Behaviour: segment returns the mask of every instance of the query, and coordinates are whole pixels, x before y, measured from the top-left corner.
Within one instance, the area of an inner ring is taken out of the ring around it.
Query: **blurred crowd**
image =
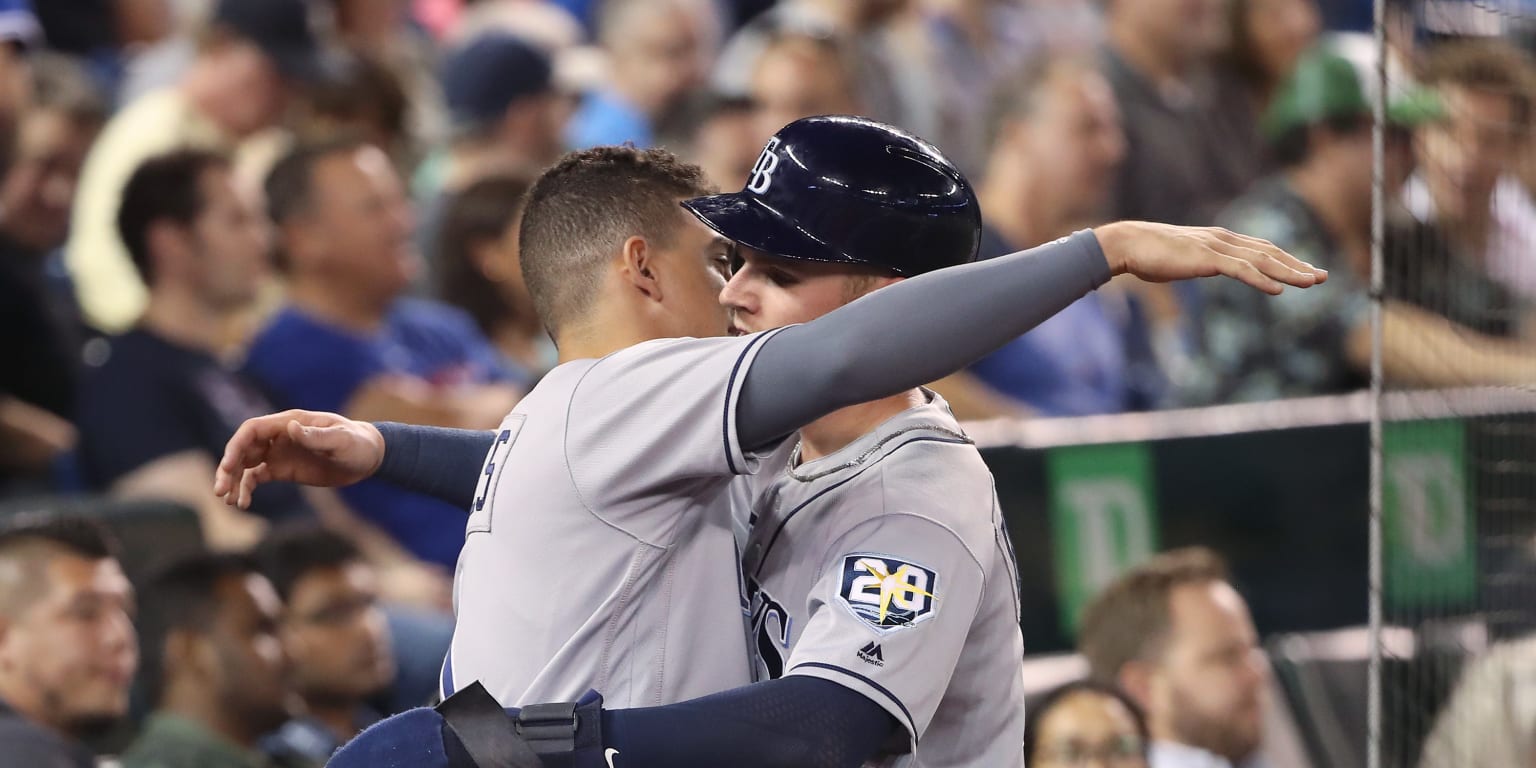
[[[534,175],[568,149],[620,143],[664,147],[699,165],[720,189],[740,189],[772,132],[801,116],[852,112],[892,123],[936,144],[974,181],[984,216],[983,258],[1027,248],[1115,218],[1220,226],[1264,238],[1331,272],[1327,288],[1267,298],[1224,280],[1168,286],[1113,282],[971,368],[935,384],[962,418],[1073,416],[1346,393],[1369,382],[1373,195],[1380,191],[1385,229],[1382,366],[1391,386],[1529,385],[1536,377],[1536,145],[1532,40],[1480,3],[1438,16],[1417,3],[1389,3],[1385,62],[1365,33],[1325,28],[1325,16],[1360,17],[1351,4],[1285,0],[0,0],[0,500],[60,493],[171,501],[190,509],[210,550],[130,586],[100,530],[66,525],[0,541],[0,735],[17,713],[73,738],[126,711],[131,680],[143,725],[128,766],[313,764],[371,719],[429,696],[451,625],[451,575],[462,539],[458,509],[372,481],[334,492],[266,485],[248,513],[224,506],[208,490],[223,444],[243,419],[286,407],[336,411],[358,419],[490,429],[556,360],[518,269],[518,207]],[[1248,695],[1124,669],[1150,654],[1084,643],[1098,682],[1059,692],[1032,719],[1041,765],[1082,765],[1086,752],[1054,740],[1067,713],[1087,712],[1107,765],[1135,765],[1149,743],[1183,741],[1236,761],[1253,739],[1178,720],[1169,711],[1250,722]],[[1251,622],[1216,566],[1182,563],[1203,591],[1170,609],[1237,616],[1221,648],[1180,656],[1166,643],[1157,658],[1253,680]],[[1373,108],[1384,105],[1382,184],[1373,187]],[[48,626],[18,637],[15,621],[45,596]]]

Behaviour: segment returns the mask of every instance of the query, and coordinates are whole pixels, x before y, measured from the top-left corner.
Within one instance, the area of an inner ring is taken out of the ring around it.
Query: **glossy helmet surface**
[[[742,191],[686,200],[682,205],[725,238],[768,254],[793,259],[873,265],[907,277],[976,260],[982,221],[974,190],[958,169],[932,145],[889,125],[858,117],[823,116],[800,119],[782,128],[766,145]]]

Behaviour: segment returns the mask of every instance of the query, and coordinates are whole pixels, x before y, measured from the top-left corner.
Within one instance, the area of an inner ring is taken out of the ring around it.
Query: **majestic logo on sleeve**
[[[843,561],[840,598],[855,615],[881,631],[890,631],[909,627],[931,617],[939,590],[938,575],[935,571],[914,563],[879,554],[859,553],[846,556]]]

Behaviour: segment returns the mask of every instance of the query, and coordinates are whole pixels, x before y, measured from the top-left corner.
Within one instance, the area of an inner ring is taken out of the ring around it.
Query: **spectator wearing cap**
[[[113,224],[122,188],[129,175],[147,157],[181,147],[236,151],[252,147],[255,136],[280,124],[294,83],[313,82],[325,77],[331,68],[311,22],[306,0],[219,0],[210,21],[199,34],[195,58],[176,86],[148,93],[124,108],[109,122],[87,160],[75,205],[66,258],[86,318],[104,331],[120,332],[136,321],[147,300],[146,288],[136,274]]]
[[[441,84],[449,114],[452,136],[445,152],[423,164],[413,183],[423,211],[419,242],[426,247],[433,269],[440,263],[435,249],[447,199],[485,176],[505,174],[533,176],[557,159],[564,148],[564,135],[570,115],[570,101],[554,89],[551,58],[541,48],[514,35],[488,31],[450,52],[441,70]]]
[[[709,52],[708,6],[689,0],[632,0],[603,3],[597,21],[597,39],[610,60],[609,84],[586,95],[570,122],[566,143],[573,149],[630,142],[641,148],[655,146],[659,129],[682,108],[687,96],[705,80]]]
[[[1372,151],[1371,112],[1360,68],[1326,44],[1307,52],[1261,123],[1283,171],[1262,180],[1217,217],[1221,226],[1267,239],[1304,260],[1330,270],[1329,291],[1305,296],[1293,291],[1267,302],[1208,287],[1201,288],[1206,317],[1204,349],[1195,375],[1181,382],[1181,399],[1194,404],[1331,394],[1363,387],[1368,380],[1372,342],[1369,317]],[[1421,261],[1415,269],[1433,270],[1460,295],[1483,297],[1461,306],[1441,305],[1442,316],[1415,306],[1399,280],[1390,280],[1382,349],[1386,375],[1394,382],[1432,386],[1509,383],[1536,380],[1536,349],[1476,332],[1465,324],[1486,310],[1482,301],[1502,301],[1494,285],[1442,251],[1437,257],[1423,251],[1436,262]],[[1387,179],[1390,193],[1401,187],[1409,165],[1407,127],[1437,118],[1442,108],[1429,93],[1415,92],[1394,99],[1388,114],[1395,129],[1389,132]],[[1411,235],[1408,239],[1415,248],[1432,240]]]
[[[564,149],[563,137],[570,110],[553,86],[551,58],[538,47],[512,35],[492,32],[481,36],[450,53],[440,76],[451,122],[452,139],[443,188],[449,193],[462,189],[481,175],[498,172],[528,175],[538,172],[555,160]]]
[[[36,490],[47,485],[50,463],[74,445],[75,389],[83,336],[77,309],[67,291],[50,284],[50,259],[65,241],[72,198],[84,159],[105,117],[107,109],[84,72],[62,56],[40,57],[32,68],[36,81],[34,105],[22,118],[12,164],[0,183],[0,326],[7,330],[0,338],[0,492]]]
[[[138,661],[138,647],[134,630],[134,593],[116,558],[115,544],[101,527],[81,519],[60,518],[17,523],[0,532],[0,764],[30,768],[92,768],[96,759],[78,740],[127,715],[129,690]]]

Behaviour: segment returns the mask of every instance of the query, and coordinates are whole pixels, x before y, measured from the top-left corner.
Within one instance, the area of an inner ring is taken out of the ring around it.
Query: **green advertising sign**
[[[1051,450],[1045,458],[1050,492],[1050,514],[1062,626],[1075,635],[1082,609],[1097,591],[1129,567],[1146,558],[1156,550],[1155,498],[1150,453],[1145,443],[1063,447]]]
[[[1453,420],[1386,423],[1383,427],[1383,496],[1384,594],[1387,605],[1399,610],[1435,604],[1473,602],[1477,593],[1474,510],[1470,501],[1473,497],[1466,474],[1464,424]]]

